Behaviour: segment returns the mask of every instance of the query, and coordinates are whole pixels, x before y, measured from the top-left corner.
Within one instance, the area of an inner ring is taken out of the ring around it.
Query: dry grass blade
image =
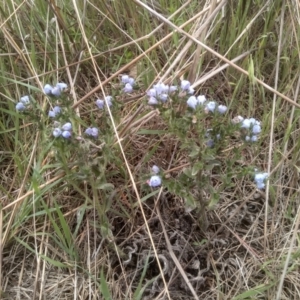
[[[138,0],[132,0],[135,2],[146,9],[154,15],[179,32],[181,33],[208,51],[240,72],[248,76],[249,76],[249,73],[245,70],[235,64],[209,47],[204,44],[182,29],[175,25],[167,19],[161,15],[154,11],[148,6],[142,2]],[[287,101],[291,104],[299,108],[300,108],[300,104],[299,104],[291,99],[290,98],[274,89],[270,86],[254,76],[253,78],[256,82],[260,84],[268,90]]]

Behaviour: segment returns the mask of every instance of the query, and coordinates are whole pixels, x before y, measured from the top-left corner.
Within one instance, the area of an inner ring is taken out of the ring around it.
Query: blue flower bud
[[[193,94],[195,90],[193,87],[189,87],[189,89],[187,91],[188,94]]]
[[[59,97],[61,94],[61,90],[58,86],[54,86],[56,87],[52,88],[51,93],[52,96]]]
[[[157,93],[155,89],[153,88],[151,88],[151,89],[147,91],[147,96],[152,97],[156,97]]]
[[[191,84],[190,83],[188,80],[182,80],[181,83],[181,89],[187,91],[189,90]]]
[[[96,137],[94,138],[98,137],[98,128],[94,127],[89,127],[91,128],[87,128],[85,131],[85,134],[89,136]]]
[[[168,95],[166,94],[161,94],[159,95],[158,96],[158,97],[161,101],[165,103],[167,101],[168,97]]]
[[[170,86],[169,89],[169,93],[170,93],[174,92],[178,90],[178,87],[174,85],[172,86]]]
[[[127,83],[129,82],[129,78],[131,78],[127,75],[122,75],[121,79],[122,83],[126,84]]]
[[[43,89],[44,93],[49,96],[53,95],[52,94],[52,91],[53,87],[51,85],[47,84],[46,84]]]
[[[109,107],[113,106],[112,105],[112,96],[105,96],[105,99]]]
[[[130,83],[126,83],[124,89],[123,87],[123,92],[126,93],[131,93],[133,90],[133,88],[131,84]]]
[[[269,174],[267,173],[256,173],[254,177],[254,180],[256,184],[258,189],[262,189],[266,186],[265,185],[264,181],[269,177]]]
[[[52,111],[51,109],[48,114],[48,115],[50,118],[54,118],[61,112],[61,108],[59,106],[55,106]]]
[[[61,129],[57,128],[56,127],[53,131],[53,133],[52,133],[54,137],[59,137],[62,133]]]
[[[62,127],[62,130],[67,131],[73,130],[72,129],[72,124],[69,122],[65,123]]]
[[[151,105],[157,105],[158,104],[158,100],[154,97],[151,96],[148,101],[148,104]]]
[[[198,104],[198,102],[195,96],[192,96],[188,98],[187,103],[188,106],[193,109],[196,109],[196,107]]]
[[[53,109],[53,110],[56,115],[59,114],[60,114],[61,110],[62,109],[58,106],[55,106]]]
[[[205,107],[206,110],[212,112],[214,112],[216,105],[217,104],[213,101],[211,101],[207,103]]]
[[[20,98],[20,103],[21,101],[24,105],[28,105],[30,102],[29,96],[27,95],[24,96]]]
[[[57,87],[61,90],[59,91],[63,91],[68,88],[68,85],[66,83],[60,82],[62,83],[57,83],[56,86]]]
[[[205,96],[204,95],[200,95],[197,97],[197,101],[199,105],[203,105],[207,100]]]
[[[252,133],[256,135],[260,133],[261,131],[261,126],[257,124],[256,124],[254,125],[253,125],[252,129]]]
[[[18,102],[15,107],[17,111],[24,111],[26,109],[25,105],[21,102]]]
[[[162,181],[161,182],[161,177],[157,175],[152,175],[154,176],[151,176],[150,180],[147,181],[148,185],[151,187],[156,187],[160,186]]]
[[[257,142],[258,138],[258,136],[257,135],[253,135],[250,140],[252,141],[250,142]]]
[[[210,138],[207,142],[206,140],[206,144],[208,148],[213,148],[215,146],[215,142],[211,139]]]
[[[70,138],[71,136],[71,132],[66,130],[67,131],[63,131],[62,134],[62,136],[66,139]]]
[[[153,88],[156,92],[157,96],[158,95],[165,93],[168,93],[169,89],[169,87],[163,83],[161,82],[158,83],[153,86]]]
[[[217,108],[218,112],[221,114],[223,114],[227,111],[227,107],[224,105],[219,105]]]
[[[53,118],[55,118],[56,115],[54,111],[50,110],[48,113],[48,117]]]
[[[131,85],[132,86],[133,86],[135,82],[134,78],[131,77],[127,75],[122,75],[121,80],[123,84],[124,82],[125,86],[127,83]]]
[[[151,167],[153,173],[158,174],[160,171],[159,167],[155,165],[153,165],[152,168]]]
[[[129,84],[133,86],[135,83],[135,82],[134,78],[130,77],[128,81]]]
[[[105,106],[104,100],[98,99],[97,98],[96,103],[97,107],[100,109],[104,109],[104,104]]]

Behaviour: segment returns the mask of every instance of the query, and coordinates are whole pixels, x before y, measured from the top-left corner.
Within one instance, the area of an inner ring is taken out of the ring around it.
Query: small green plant
[[[234,164],[244,147],[249,147],[258,140],[261,129],[261,123],[254,118],[245,118],[238,116],[233,119],[229,119],[227,106],[208,100],[205,95],[194,95],[194,90],[190,82],[182,79],[180,86],[174,85],[169,85],[159,82],[147,91],[148,105],[157,107],[163,120],[168,127],[169,134],[175,136],[180,143],[179,151],[184,152],[188,158],[188,164],[176,178],[166,178],[157,165],[152,167],[153,174],[147,182],[150,187],[156,188],[162,185],[167,188],[169,192],[184,199],[187,211],[196,210],[200,224],[207,224],[205,217],[205,209],[214,207],[219,200],[219,196],[222,191],[233,186],[232,178],[240,178],[254,171],[250,168],[244,168]],[[54,106],[48,113],[48,117],[53,120],[52,131],[53,145],[55,149],[55,157],[69,176],[69,180],[85,180],[97,188],[104,186],[110,190],[114,188],[110,178],[111,174],[99,170],[106,170],[107,166],[114,163],[119,154],[111,137],[113,132],[109,123],[103,123],[101,128],[97,128],[97,121],[91,126],[86,128],[83,135],[78,134],[74,129],[83,123],[68,106],[68,102],[64,97],[64,91],[68,86],[64,83],[59,83],[54,87],[46,83],[44,93],[51,98]],[[114,101],[112,96],[105,96],[104,99],[97,99],[94,104],[104,115],[107,108],[113,108]],[[123,86],[122,93],[131,94],[136,88],[135,80],[127,75],[123,75],[121,79]],[[28,96],[23,96],[16,105],[16,110],[22,113],[26,112],[30,115],[29,107],[31,102]],[[231,150],[236,154],[224,163],[222,159],[222,150],[235,143],[240,143]],[[265,187],[264,181],[268,177],[268,173],[255,173],[255,181],[259,190]],[[105,209],[98,206],[98,212],[106,225]],[[216,176],[225,167],[225,176]],[[111,155],[106,155],[107,149],[111,149]],[[76,169],[76,173],[71,171],[72,167]],[[38,113],[35,109],[34,114]]]

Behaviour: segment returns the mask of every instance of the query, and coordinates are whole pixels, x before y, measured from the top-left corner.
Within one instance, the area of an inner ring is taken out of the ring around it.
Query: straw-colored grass
[[[297,0],[236,1],[228,0],[147,1],[133,0],[111,1],[9,0],[2,3],[0,9],[0,96],[0,160],[0,299],[142,299],[300,299],[299,248],[300,197],[299,192],[299,158],[300,6]],[[261,119],[263,131],[257,144],[251,146],[227,145],[218,158],[221,163],[218,174],[211,172],[210,179],[216,187],[225,186],[216,203],[200,213],[186,209],[183,197],[167,180],[177,181],[189,163],[186,151],[181,150],[180,140],[171,132],[161,113],[145,104],[145,92],[154,82],[177,83],[182,79],[189,79],[197,92],[228,106],[228,118],[239,115]],[[79,137],[89,124],[97,124],[101,132],[101,143],[75,139],[63,148],[51,137],[52,125],[47,116],[48,108],[54,105],[41,91],[45,83],[66,82],[69,86],[65,98],[66,114],[77,127],[73,129]],[[254,166],[271,174],[266,189],[258,191],[250,176],[237,176],[227,173],[229,162],[235,158],[235,167],[245,170]],[[28,116],[16,112],[15,105],[24,94],[31,95],[40,114]],[[163,170],[166,183],[163,188],[151,190],[146,183],[154,163]],[[135,77],[138,88],[133,95],[122,95],[119,81],[121,73]],[[111,110],[99,111],[94,104],[96,98],[110,93],[116,100]],[[236,147],[242,149],[240,156],[236,159]]]

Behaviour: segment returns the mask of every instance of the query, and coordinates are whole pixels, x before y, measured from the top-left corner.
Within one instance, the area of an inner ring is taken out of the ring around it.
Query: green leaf
[[[239,295],[231,299],[234,300],[239,300],[244,299],[253,300],[258,298],[256,296],[269,289],[274,285],[272,284],[266,285],[262,284]]]
[[[100,289],[103,296],[105,300],[112,300],[112,298],[107,284],[106,279],[104,275],[103,269],[101,270],[100,281]]]
[[[197,175],[199,172],[199,171],[203,169],[203,163],[200,161],[199,161],[195,163],[192,168],[191,174],[193,177]]]
[[[114,189],[114,185],[110,183],[101,183],[103,184],[99,184],[96,188],[100,190],[109,190]]]

